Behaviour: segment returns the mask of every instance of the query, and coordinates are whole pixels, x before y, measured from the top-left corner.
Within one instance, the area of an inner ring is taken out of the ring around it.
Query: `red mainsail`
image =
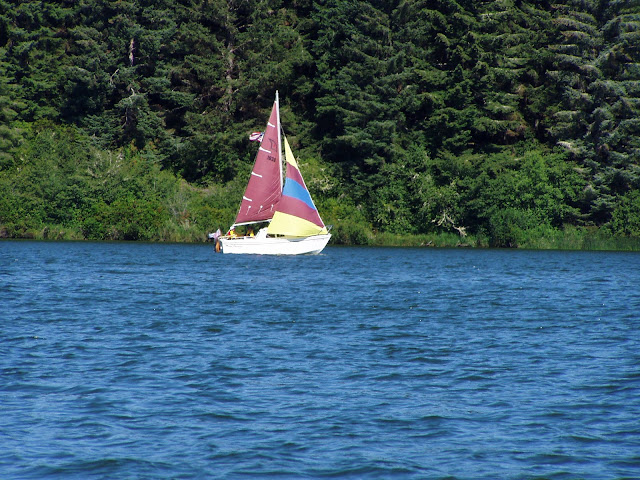
[[[280,132],[278,102],[277,96],[260,145],[247,187],[244,193],[238,214],[235,221],[236,225],[259,222],[271,219],[275,211],[275,207],[282,195],[282,174],[280,144]]]

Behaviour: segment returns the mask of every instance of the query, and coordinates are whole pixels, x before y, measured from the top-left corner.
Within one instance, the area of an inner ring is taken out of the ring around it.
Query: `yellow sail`
[[[328,233],[326,227],[319,227],[313,223],[293,215],[281,212],[276,212],[271,222],[268,227],[267,233],[271,235],[280,235],[296,237],[301,237]]]

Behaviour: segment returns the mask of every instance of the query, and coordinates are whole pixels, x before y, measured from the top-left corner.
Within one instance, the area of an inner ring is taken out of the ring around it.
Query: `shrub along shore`
[[[366,231],[353,235],[350,227],[337,227],[332,230],[333,237],[329,245],[422,248],[491,248],[490,238],[473,236],[462,237],[453,233],[437,234],[403,235]],[[519,243],[510,245],[508,247],[535,250],[573,250],[596,251],[640,251],[640,239],[633,237],[612,236],[583,228],[570,227],[565,230],[550,231],[540,236],[531,236],[524,233]],[[0,239],[20,239],[66,241],[88,241],[80,230],[58,226],[46,226],[39,230],[31,229],[15,231],[3,225],[0,229]],[[207,232],[174,226],[163,230],[164,236],[153,237],[145,240],[153,242],[196,243],[207,242]]]
[[[90,142],[75,129],[48,125],[33,132],[10,168],[0,174],[0,237],[16,239],[181,242],[206,242],[208,233],[219,228],[224,231],[232,224],[245,186],[246,175],[241,175],[224,184],[214,183],[207,186],[193,184],[162,168],[153,156],[131,149],[112,152],[91,147]],[[365,209],[347,198],[343,200],[319,195],[317,205],[325,223],[333,226],[331,244],[416,247],[490,247],[585,250],[640,250],[640,236],[614,234],[607,227],[564,225],[556,228],[545,222],[535,223],[536,214],[527,210],[522,218],[512,211],[510,215],[497,215],[486,230],[470,233],[447,217],[430,221],[438,226],[430,233],[421,233],[384,231],[374,226],[363,213]]]

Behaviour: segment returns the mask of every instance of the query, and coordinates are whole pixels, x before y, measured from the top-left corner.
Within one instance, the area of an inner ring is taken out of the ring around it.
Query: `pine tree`
[[[316,125],[324,137],[322,154],[328,160],[339,166],[350,193],[360,202],[373,195],[370,215],[377,225],[385,225],[390,209],[378,203],[380,189],[385,183],[384,168],[386,163],[398,161],[396,138],[398,129],[404,128],[404,119],[399,110],[398,93],[402,88],[400,53],[394,52],[390,16],[393,6],[390,2],[343,2],[337,0],[318,5],[313,17],[318,28],[312,46],[317,59],[316,99],[317,105]],[[403,192],[396,191],[393,196],[403,197]]]
[[[0,38],[6,69],[5,75],[21,88],[14,92],[24,104],[19,116],[20,119],[31,120],[45,119],[58,120],[62,100],[60,88],[64,80],[64,70],[67,59],[65,53],[67,42],[67,27],[72,20],[72,11],[67,2],[47,2],[26,0],[13,5],[5,1],[0,2],[0,16],[2,23]]]
[[[483,55],[477,67],[485,98],[483,110],[488,118],[485,122],[489,141],[500,144],[509,143],[524,139],[527,132],[532,132],[540,139],[544,139],[544,109],[549,99],[545,94],[544,76],[551,60],[551,56],[547,49],[551,24],[551,15],[546,7],[538,2],[522,2],[511,0],[503,0],[494,2],[485,2],[479,13],[479,23]]]
[[[549,74],[556,83],[561,101],[555,109],[551,132],[560,144],[573,154],[574,158],[590,170],[591,181],[585,192],[585,210],[591,222],[603,224],[610,220],[617,196],[638,185],[638,120],[637,88],[638,70],[633,66],[639,63],[637,42],[638,6],[630,2],[575,1],[556,5],[555,21],[558,28],[560,42],[553,45],[557,70]]]
[[[184,53],[184,62],[174,71],[173,80],[179,88],[195,94],[192,108],[186,112],[184,130],[186,139],[173,163],[189,180],[205,177],[228,180],[234,177],[238,170],[244,171],[253,157],[245,136],[249,131],[261,128],[273,101],[275,91],[280,90],[283,100],[295,93],[294,84],[309,92],[310,88],[304,73],[313,62],[305,47],[295,9],[286,7],[278,0],[264,1],[252,0],[248,1],[193,1],[188,8],[191,20],[185,20],[178,37]]]
[[[14,125],[14,121],[19,115],[19,111],[25,106],[15,99],[17,96],[16,91],[18,86],[13,83],[5,75],[0,73],[0,171],[12,165],[16,148],[19,144],[21,140],[21,130]],[[0,72],[6,71],[7,66],[2,57],[4,52],[0,48]]]
[[[600,168],[605,167],[601,178],[607,186],[607,193],[615,195],[623,194],[630,189],[640,189],[640,2],[607,2],[608,6],[603,13],[603,30],[605,45],[596,62],[603,76],[591,86],[595,108],[591,115],[589,138],[593,143],[595,151],[595,158]]]
[[[579,158],[587,158],[592,147],[583,140],[588,130],[589,114],[593,109],[593,98],[589,91],[590,85],[602,75],[596,64],[598,53],[602,48],[603,42],[596,17],[598,1],[567,0],[563,3],[554,5],[554,23],[558,31],[555,42],[550,46],[554,54],[554,69],[548,72],[549,80],[548,87],[556,89],[557,103],[551,110],[553,120],[550,126],[550,133],[559,143]]]

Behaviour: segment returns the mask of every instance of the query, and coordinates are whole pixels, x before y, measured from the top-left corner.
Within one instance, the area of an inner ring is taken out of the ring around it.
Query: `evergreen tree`
[[[404,128],[405,122],[399,109],[398,92],[402,88],[401,69],[401,53],[394,51],[393,36],[389,21],[394,2],[344,2],[335,0],[318,7],[313,17],[318,27],[313,46],[317,59],[316,101],[317,106],[316,125],[324,137],[322,156],[340,166],[344,180],[357,201],[363,203],[369,198],[370,216],[379,227],[389,222],[393,204],[381,197],[379,189],[388,187],[384,173],[385,164],[398,161],[399,155],[396,144],[397,129]],[[404,191],[391,192],[389,200],[404,198]]]
[[[304,45],[295,8],[285,8],[279,0],[221,1],[192,2],[189,11],[193,22],[180,31],[179,39],[183,44],[185,61],[174,78],[197,94],[193,103],[193,108],[186,113],[184,131],[188,137],[182,150],[175,160],[175,165],[188,179],[211,178],[228,180],[235,176],[239,168],[244,173],[253,156],[246,141],[247,132],[264,127],[264,122],[273,101],[275,90],[280,90],[282,98],[288,98],[293,85],[310,90],[304,73],[312,60]]]
[[[594,182],[600,189],[600,197],[596,203],[597,211],[608,216],[612,207],[616,202],[615,198],[632,189],[640,189],[640,4],[636,2],[607,2],[607,7],[603,12],[603,22],[604,47],[598,58],[596,63],[602,76],[590,86],[594,101],[588,138],[594,146]]]
[[[638,90],[635,86],[639,74],[632,65],[639,63],[636,36],[638,7],[629,2],[576,1],[555,5],[555,22],[558,29],[558,42],[553,45],[557,70],[549,74],[555,82],[561,102],[552,110],[554,119],[551,129],[553,136],[581,163],[590,170],[591,180],[585,192],[585,211],[593,223],[604,224],[609,220],[616,203],[616,196],[638,185],[637,160],[637,102]]]
[[[602,48],[603,39],[599,30],[596,16],[598,1],[564,0],[566,2],[554,5],[554,23],[558,31],[555,41],[550,47],[554,54],[554,69],[548,73],[551,83],[548,87],[556,89],[557,104],[549,107],[553,118],[550,130],[552,135],[563,146],[579,158],[587,157],[591,149],[584,139],[588,129],[588,115],[593,109],[593,98],[589,92],[590,85],[602,75],[596,65],[597,54]]]
[[[17,99],[18,96],[16,91],[19,87],[9,79],[4,72],[9,68],[3,58],[5,53],[3,49],[0,49],[0,171],[12,165],[16,147],[20,144],[21,138],[21,133],[20,129],[16,127],[14,121],[19,115],[20,110],[25,107]]]
[[[487,140],[497,144],[513,143],[524,138],[528,131],[540,140],[544,140],[545,108],[549,101],[544,78],[551,61],[551,55],[547,48],[551,27],[551,14],[542,2],[522,2],[510,0],[493,2],[485,2],[479,14],[479,18],[483,55],[477,67],[485,98],[483,109],[488,118],[486,124]]]
[[[20,111],[19,119],[32,120],[45,119],[58,120],[62,101],[61,86],[64,80],[64,68],[66,64],[67,27],[72,20],[71,2],[48,2],[27,0],[12,4],[3,0],[0,4],[0,38],[6,70],[5,76],[21,87],[12,92],[18,96],[15,100],[25,104]]]

